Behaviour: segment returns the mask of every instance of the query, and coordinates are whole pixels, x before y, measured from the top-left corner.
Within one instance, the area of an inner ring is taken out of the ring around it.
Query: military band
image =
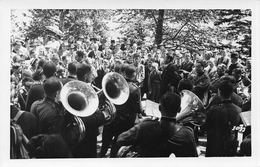
[[[24,50],[24,42],[19,38],[12,43],[11,64],[11,119],[15,118],[16,112],[23,109],[24,113],[17,121],[28,140],[26,148],[31,158],[98,158],[109,157],[114,158],[124,154],[121,147],[130,146],[128,151],[136,151],[135,157],[197,157],[202,153],[197,151],[199,137],[205,136],[207,140],[206,152],[203,154],[208,157],[245,156],[251,155],[251,125],[245,125],[245,119],[241,113],[246,112],[251,113],[251,59],[243,60],[238,53],[228,50],[219,49],[217,55],[212,54],[210,50],[205,54],[174,50],[172,46],[155,45],[149,46],[145,43],[139,44],[128,41],[123,45],[120,41],[92,40],[87,43],[83,40],[85,36],[79,35],[76,41],[55,41],[55,37],[44,46],[40,41],[36,41],[36,46],[29,51]],[[146,100],[158,104],[158,108],[154,110],[161,113],[152,115],[147,113],[152,113],[150,108],[145,106]],[[243,138],[240,142],[237,135],[242,134],[237,127],[245,128]],[[97,146],[97,136],[102,136],[101,149]],[[161,117],[154,117],[154,115],[161,115]]]

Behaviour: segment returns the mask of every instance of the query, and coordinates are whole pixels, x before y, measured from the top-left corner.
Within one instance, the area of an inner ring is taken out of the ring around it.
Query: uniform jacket
[[[74,158],[96,158],[97,156],[97,137],[99,133],[98,128],[99,127],[105,123],[106,121],[102,112],[95,112],[95,113],[87,117],[81,117],[82,121],[83,121],[86,128],[86,134],[84,138],[73,148],[72,153]]]
[[[141,157],[169,157],[171,153],[174,153],[176,157],[196,157],[198,156],[196,148],[196,144],[193,131],[190,127],[183,126],[176,124],[176,120],[169,120],[162,117],[161,120],[162,121],[147,119],[131,128],[131,129],[119,135],[117,142],[118,146],[129,145],[139,146],[139,153]]]
[[[126,79],[126,80],[128,83],[130,92],[129,95],[128,99],[124,104],[120,105],[115,105],[117,112],[117,116],[121,118],[123,120],[129,123],[130,124],[134,124],[136,117],[137,113],[141,113],[142,111],[141,99],[141,95],[140,88],[134,83],[130,80]]]
[[[233,92],[231,96],[231,99],[232,103],[233,103],[239,107],[242,108],[243,102],[243,100],[240,96]],[[206,109],[208,111],[212,106],[217,105],[221,103],[221,97],[220,99],[219,95],[214,95],[216,96],[213,96],[209,103],[209,104]]]
[[[38,134],[60,134],[64,139],[66,141],[70,148],[74,145],[78,138],[77,136],[77,132],[76,130],[72,128],[68,128],[69,123],[71,122],[73,118],[71,114],[69,114],[65,115],[61,110],[60,106],[54,100],[47,97],[46,97],[42,100],[40,100],[33,103],[30,112],[34,114],[36,117],[38,121]]]
[[[218,105],[216,105],[209,110],[207,114],[206,124],[205,125],[207,133],[207,140],[206,155],[207,157],[220,156],[234,156],[236,155],[237,147],[237,133],[233,140],[229,142],[229,145],[227,145],[228,138],[228,134],[230,131],[230,127],[232,130],[234,126],[238,126],[241,122],[241,119],[239,114],[242,112],[242,109],[234,104],[233,104],[231,100],[224,100]],[[229,124],[230,121],[230,126]]]

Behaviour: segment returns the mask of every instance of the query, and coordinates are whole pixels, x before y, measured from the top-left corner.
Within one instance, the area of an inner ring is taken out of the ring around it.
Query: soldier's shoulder
[[[225,106],[221,103],[219,103],[214,105],[209,109],[211,110],[215,110],[223,107]]]
[[[146,123],[158,123],[159,119],[159,118],[152,117],[154,118],[146,117],[148,118],[144,118],[141,122],[145,124]]]

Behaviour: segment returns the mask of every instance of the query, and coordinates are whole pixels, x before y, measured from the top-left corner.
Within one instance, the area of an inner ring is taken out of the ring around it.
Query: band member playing
[[[116,106],[117,114],[115,119],[111,124],[111,126],[114,126],[113,133],[114,138],[112,142],[112,146],[111,150],[110,157],[116,157],[119,148],[117,147],[116,143],[118,135],[134,126],[137,115],[137,114],[142,112],[141,99],[141,95],[140,90],[138,86],[134,84],[134,79],[136,74],[135,69],[132,65],[129,65],[125,67],[125,78],[128,83],[130,91],[129,97],[127,101],[124,104],[120,105],[114,105]]]
[[[220,83],[218,89],[218,93],[222,101],[219,105],[214,106],[208,111],[207,116],[205,127],[207,132],[207,138],[206,157],[211,157],[236,156],[238,143],[237,140],[237,131],[234,130],[234,127],[238,126],[241,122],[241,119],[239,115],[242,111],[241,108],[232,103],[231,99],[231,95],[233,92],[233,84],[229,81],[225,80]]]
[[[139,157],[169,157],[172,153],[177,157],[196,157],[198,156],[196,148],[196,144],[193,131],[191,128],[181,125],[176,122],[176,115],[180,110],[181,97],[176,94],[171,92],[167,92],[167,93],[163,95],[160,101],[159,109],[162,115],[161,119],[159,121],[155,119],[146,119],[129,130],[119,135],[117,142],[118,147],[132,145],[139,146]]]
[[[106,111],[97,112],[97,111],[93,114],[87,117],[81,117],[82,121],[83,121],[86,128],[86,134],[84,138],[80,141],[72,151],[73,157],[76,158],[96,158],[97,156],[97,137],[99,133],[98,128],[99,127],[105,123],[106,123],[109,116],[108,111],[104,110]],[[93,68],[89,65],[85,64],[81,64],[77,69],[77,76],[78,80],[85,82],[88,84],[91,84],[95,78],[95,72]]]
[[[64,114],[61,109],[56,100],[57,97],[62,87],[62,84],[57,77],[50,77],[50,78],[46,80],[43,84],[44,95],[44,99],[43,100],[39,100],[33,103],[30,112],[34,114],[36,116],[38,123],[38,134],[60,134],[68,144],[70,148],[74,145],[77,140],[77,135],[74,129],[73,128],[69,129],[67,127],[72,118],[71,118],[70,114]]]

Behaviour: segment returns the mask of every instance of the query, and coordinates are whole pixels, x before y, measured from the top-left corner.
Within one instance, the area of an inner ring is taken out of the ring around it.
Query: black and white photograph
[[[2,0],[0,4],[0,20],[2,71],[1,97],[3,113],[1,130],[2,136],[0,147],[0,166],[96,166],[229,166],[259,166],[259,121],[258,84],[259,60],[260,0],[194,1],[136,1],[117,0],[107,1],[32,1]]]

